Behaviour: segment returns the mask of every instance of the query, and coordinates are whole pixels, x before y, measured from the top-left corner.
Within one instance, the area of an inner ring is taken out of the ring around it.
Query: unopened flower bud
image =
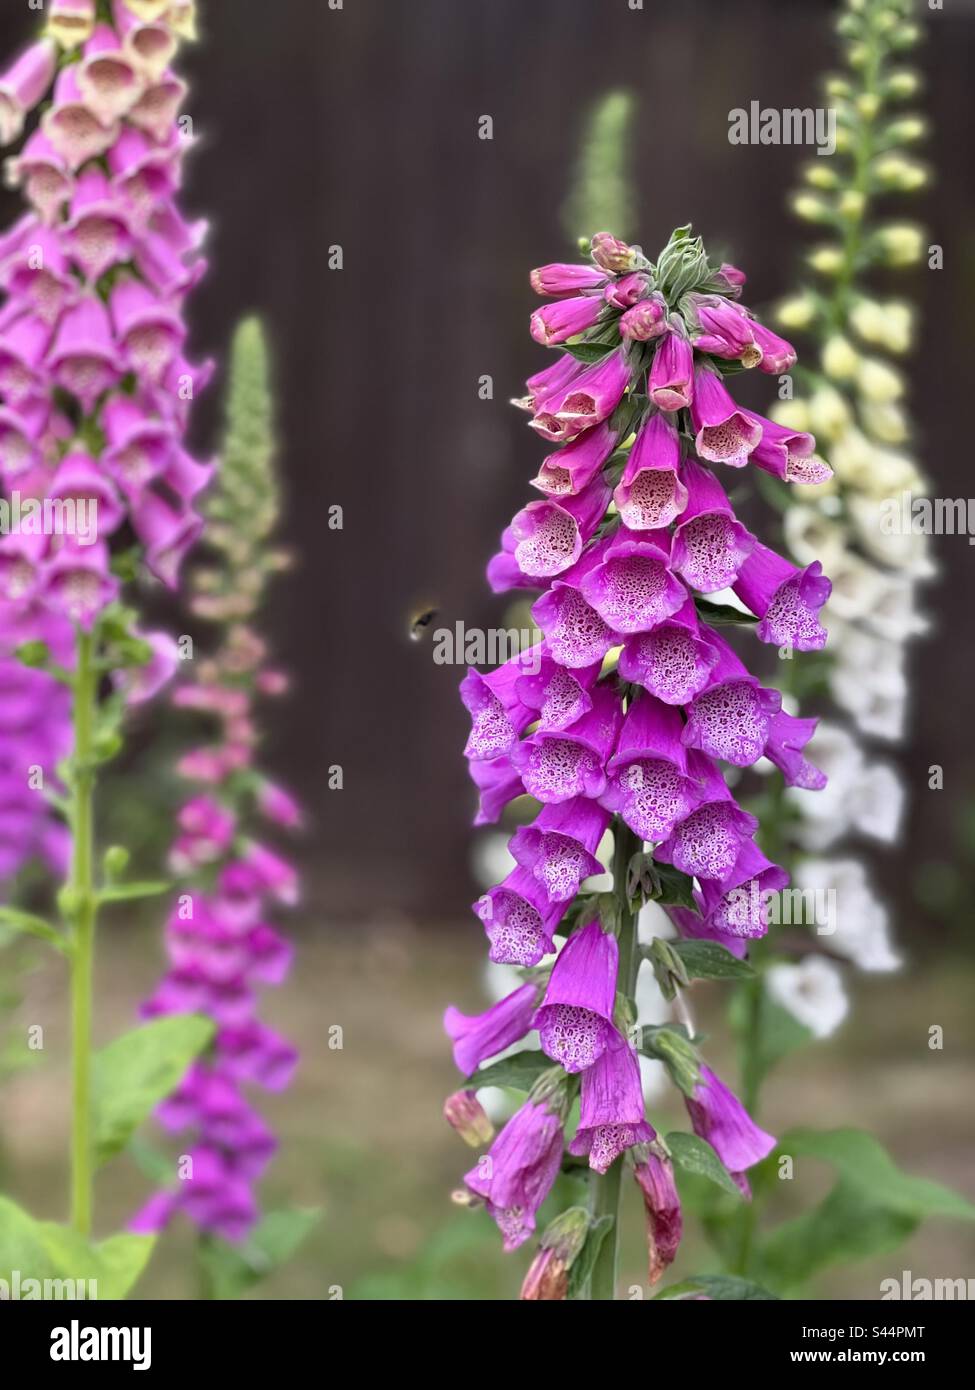
[[[619,330],[622,337],[639,341],[647,341],[661,336],[666,330],[666,303],[658,293],[641,301],[625,311],[619,320]]]
[[[494,1127],[473,1090],[461,1090],[450,1095],[444,1102],[443,1111],[444,1117],[451,1126],[471,1148],[480,1148],[490,1143],[494,1136]]]
[[[590,1216],[583,1207],[573,1207],[564,1212],[549,1225],[541,1239],[538,1251],[527,1273],[521,1289],[520,1298],[527,1301],[562,1301],[567,1297],[569,1271],[583,1248],[590,1226]]]
[[[595,264],[604,270],[616,273],[625,273],[638,269],[641,258],[639,253],[625,242],[606,232],[601,232],[594,235],[591,241],[591,255]]]
[[[655,1143],[649,1146],[646,1159],[634,1163],[634,1175],[644,1199],[649,1263],[648,1268],[648,1279],[651,1286],[657,1282],[676,1256],[682,1234],[682,1222],[681,1207],[674,1180],[672,1162]]]
[[[604,294],[606,302],[622,309],[628,308],[636,304],[648,294],[650,286],[650,277],[644,272],[632,272],[607,285]]]

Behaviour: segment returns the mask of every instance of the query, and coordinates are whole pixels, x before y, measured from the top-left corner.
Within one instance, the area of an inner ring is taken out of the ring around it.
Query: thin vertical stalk
[[[93,635],[78,631],[73,714],[74,746],[70,792],[70,821],[72,833],[72,849],[67,910],[73,924],[71,958],[72,1115],[71,1138],[71,1222],[75,1230],[86,1236],[90,1233],[92,1217],[91,1042],[92,985],[96,906],[93,865],[94,767],[94,723],[96,684]]]
[[[613,891],[616,905],[619,951],[618,991],[628,1003],[632,1003],[639,963],[637,947],[637,914],[630,912],[626,883],[628,866],[634,854],[642,848],[641,842],[620,819],[614,821]],[[596,1221],[605,1216],[612,1218],[612,1225],[604,1238],[590,1277],[589,1297],[593,1300],[609,1301],[615,1298],[619,1259],[619,1217],[624,1156],[619,1156],[604,1176],[592,1175],[590,1216]]]

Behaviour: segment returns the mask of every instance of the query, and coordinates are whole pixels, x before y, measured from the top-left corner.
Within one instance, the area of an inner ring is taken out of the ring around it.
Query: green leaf
[[[552,1068],[552,1060],[539,1050],[528,1049],[513,1054],[475,1072],[465,1083],[465,1088],[476,1089],[483,1087],[509,1087],[521,1091],[528,1092],[543,1072]]]
[[[615,1223],[614,1216],[605,1214],[592,1223],[580,1254],[573,1263],[569,1272],[568,1296],[570,1300],[578,1298],[584,1290],[590,1278],[603,1242]]]
[[[839,1172],[841,1180],[857,1188],[874,1204],[919,1220],[933,1216],[962,1220],[975,1220],[975,1206],[961,1195],[934,1181],[909,1175],[900,1170],[882,1144],[870,1134],[852,1127],[825,1131],[798,1129],[788,1132],[780,1141],[779,1148],[782,1153],[819,1158],[833,1165]]]
[[[100,903],[109,903],[134,900],[163,894],[171,890],[173,885],[169,882],[157,881],[134,881],[128,882],[107,884],[100,891],[98,895]]]
[[[699,616],[710,624],[717,625],[727,624],[752,626],[758,622],[758,618],[754,615],[742,611],[730,605],[717,604],[695,595],[695,603]]]
[[[102,1163],[124,1148],[131,1136],[156,1105],[174,1090],[193,1061],[212,1039],[215,1027],[211,1020],[196,1015],[186,1014],[157,1019],[116,1039],[94,1056],[94,1124],[96,1156]]]
[[[903,1213],[870,1204],[861,1186],[844,1180],[817,1206],[777,1228],[764,1243],[757,1262],[759,1277],[784,1290],[793,1289],[827,1266],[864,1258],[893,1250],[915,1230],[919,1220]]]
[[[200,1258],[209,1278],[212,1297],[219,1300],[234,1300],[291,1258],[322,1216],[318,1209],[291,1209],[268,1213],[254,1230],[244,1245],[235,1246],[218,1239],[208,1239],[200,1245]]]
[[[654,1297],[659,1300],[691,1298],[703,1293],[712,1300],[731,1301],[778,1301],[777,1296],[758,1284],[735,1276],[719,1275],[694,1276],[670,1286]]]
[[[593,364],[602,360],[619,346],[619,342],[603,344],[589,342],[567,343],[561,344],[562,348],[582,363]]]
[[[12,1279],[13,1271],[18,1270],[22,1275],[40,1279],[56,1277],[57,1272],[45,1244],[40,1226],[30,1215],[8,1198],[0,1197],[0,1277],[9,1284]]]
[[[729,1194],[741,1200],[743,1195],[712,1146],[696,1135],[679,1130],[666,1135],[666,1143],[676,1166],[686,1172],[704,1177]]]
[[[42,1281],[41,1297],[44,1293],[43,1281],[58,1281],[54,1289],[48,1291],[51,1298],[67,1296],[62,1281],[94,1281],[97,1287],[85,1290],[87,1298],[122,1299],[127,1295],[143,1271],[155,1244],[155,1236],[117,1234],[98,1244],[92,1244],[71,1228],[53,1223],[38,1221],[8,1199],[0,1197],[0,1278],[11,1284],[16,1270],[22,1283],[27,1278]]]
[[[63,953],[67,948],[67,941],[57,930],[41,917],[10,907],[0,907],[0,923],[19,933],[27,934],[43,940]]]
[[[124,1299],[139,1279],[153,1251],[156,1237],[151,1236],[120,1233],[108,1238],[96,1247],[104,1272],[99,1278],[99,1297],[117,1300]]]
[[[712,979],[744,978],[756,975],[753,967],[746,961],[738,959],[726,948],[718,943],[704,940],[669,941],[670,948],[680,959],[689,978]]]

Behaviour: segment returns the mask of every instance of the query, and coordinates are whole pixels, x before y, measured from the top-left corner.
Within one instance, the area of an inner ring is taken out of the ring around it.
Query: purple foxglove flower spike
[[[655,530],[667,526],[684,511],[687,503],[687,488],[679,475],[680,461],[680,445],[675,428],[663,413],[656,411],[644,422],[630,450],[624,470],[613,496],[623,524],[631,531]]]
[[[538,1000],[538,987],[527,982],[482,1014],[473,1016],[463,1014],[452,1005],[444,1013],[444,1027],[453,1044],[454,1062],[463,1075],[470,1076],[485,1062],[519,1041],[530,1031]]]
[[[694,392],[694,352],[690,343],[682,333],[671,330],[662,337],[658,345],[650,368],[648,393],[652,402],[661,410],[674,412],[690,405]]]
[[[570,1073],[580,1072],[592,1066],[617,1035],[612,1021],[615,1003],[619,953],[616,938],[606,933],[598,922],[593,922],[571,935],[554,964],[544,997],[533,1021],[540,1034],[542,1049]]]
[[[737,519],[724,491],[710,470],[689,457],[682,467],[681,478],[687,490],[687,502],[675,531],[671,551],[671,565],[689,585],[703,593],[713,593],[729,587],[737,578],[743,564],[755,547],[755,538]]]
[[[820,650],[825,644],[828,635],[819,621],[819,612],[828,599],[831,591],[831,583],[822,573],[822,567],[817,561],[801,570],[764,545],[756,544],[750,556],[743,565],[733,587],[739,598],[760,619],[755,632],[762,641],[803,651]]]
[[[818,612],[829,591],[817,564],[801,572],[761,546],[740,522],[708,463],[754,464],[785,480],[806,483],[830,476],[810,435],[790,431],[737,406],[725,386],[720,359],[770,371],[791,367],[793,350],[737,304],[745,276],[729,264],[712,271],[698,239],[679,227],[656,263],[606,232],[592,238],[590,266],[547,265],[532,273],[532,288],[556,301],[533,314],[532,335],[546,344],[580,336],[584,364],[568,350],[529,380],[523,401],[535,431],[560,445],[545,458],[533,486],[546,496],[518,512],[488,570],[493,590],[541,589],[531,613],[543,636],[529,672],[518,659],[485,676],[469,672],[461,691],[475,725],[465,753],[481,797],[476,824],[492,823],[524,792],[542,804],[534,822],[520,825],[508,843],[517,867],[474,906],[490,940],[490,960],[532,968],[553,951],[560,920],[569,938],[550,969],[542,1003],[528,1019],[536,988],[528,984],[478,1019],[446,1013],[459,1065],[471,1073],[487,1056],[538,1028],[544,1052],[558,1063],[466,1181],[488,1204],[510,1250],[525,1239],[561,1161],[561,1124],[575,1090],[562,1073],[581,1075],[580,1123],[568,1149],[601,1175],[629,1148],[646,1207],[651,1283],[671,1264],[681,1237],[681,1214],[671,1165],[645,1116],[638,1056],[615,1025],[634,1016],[630,937],[625,978],[618,980],[622,947],[578,896],[585,880],[604,872],[596,851],[608,829],[615,840],[614,889],[622,930],[629,916],[629,868],[640,845],[690,880],[693,905],[665,908],[682,939],[715,941],[739,959],[767,929],[769,900],[789,879],[756,845],[759,822],[737,804],[717,760],[744,768],[767,756],[792,786],[821,787],[825,779],[803,754],[816,722],[783,713],[781,693],[762,686],[728,644],[699,619],[700,595],[734,587],[752,610],[764,640],[819,644]],[[691,1106],[693,1122],[739,1176],[772,1146],[705,1068]],[[570,1266],[585,1240],[591,1218],[582,1210],[545,1234],[521,1293],[526,1300],[565,1298]],[[200,241],[172,228],[189,266]],[[451,1101],[464,1128],[471,1098],[462,1092]],[[610,1282],[601,1268],[591,1282],[604,1298]],[[177,985],[188,998],[195,982],[186,974]],[[219,1005],[235,1008],[232,992]]]
[[[644,1101],[638,1060],[635,1052],[616,1031],[612,1029],[612,1036],[595,1061],[583,1074],[579,1125],[568,1151],[575,1156],[588,1156],[590,1168],[602,1175],[626,1149],[655,1140],[656,1134],[645,1118]]]
[[[602,873],[602,866],[595,853],[609,822],[609,814],[597,803],[585,797],[578,797],[569,801],[544,806],[532,825],[520,827],[509,842],[509,850],[518,864],[530,870],[543,886],[551,901],[567,902],[574,898],[583,879]]]
[[[714,370],[707,366],[697,366],[694,377],[694,396],[691,407],[691,417],[696,436],[696,449],[702,459],[742,468],[762,439],[762,426],[749,414],[739,409]]]
[[[630,705],[624,720],[617,751],[607,764],[608,786],[601,799],[603,805],[618,814],[642,841],[660,841],[670,835],[677,821],[685,818],[696,804],[697,792],[687,772],[687,754],[681,739],[681,721],[679,711],[673,706],[664,704],[648,694],[643,694]]]
[[[484,1200],[488,1211],[503,1234],[505,1251],[515,1250],[529,1238],[535,1229],[537,1212],[552,1186],[561,1166],[563,1145],[562,1118],[545,1103],[529,1099],[508,1122],[493,1143],[488,1155],[466,1174],[464,1181],[470,1191]]]
[[[753,1122],[739,1101],[708,1067],[702,1065],[699,1083],[695,1088],[693,1098],[684,1099],[695,1133],[711,1145],[746,1197],[750,1196],[750,1187],[745,1176],[746,1170],[762,1160],[773,1150],[777,1141]]]

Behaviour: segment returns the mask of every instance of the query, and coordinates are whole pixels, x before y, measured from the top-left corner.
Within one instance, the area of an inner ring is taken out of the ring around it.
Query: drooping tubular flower
[[[168,68],[185,33],[187,6],[160,5],[150,19],[136,0],[48,0],[46,32],[0,76],[0,144],[27,136],[20,150],[6,161],[7,183],[23,194],[27,210],[0,240],[0,492],[11,519],[0,544],[0,657],[9,694],[0,717],[0,879],[38,852],[56,865],[63,854],[64,832],[49,812],[45,794],[58,792],[55,768],[69,745],[67,692],[44,667],[72,667],[74,624],[89,633],[120,595],[114,560],[137,541],[150,574],[175,588],[182,558],[202,527],[193,501],[212,475],[213,465],[195,461],[183,447],[190,407],[212,371],[185,359],[184,300],[206,268],[201,248],[207,226],[187,221],[178,201],[183,156],[192,144],[176,119],[187,88]],[[147,668],[124,682],[131,699],[146,698],[153,672]],[[7,674],[8,660],[16,650],[33,671]],[[44,786],[27,779],[34,764],[40,768]]]
[[[712,624],[729,611],[703,597],[733,587],[758,640],[789,650],[820,650],[827,638],[818,616],[831,588],[815,561],[800,569],[769,549],[738,520],[724,487],[751,463],[789,483],[830,478],[811,435],[793,435],[735,402],[728,385],[733,369],[786,370],[796,355],[738,302],[745,276],[730,266],[711,268],[700,242],[678,229],[655,264],[607,232],[592,238],[590,265],[549,265],[532,272],[532,287],[556,302],[532,317],[535,340],[560,347],[554,365],[530,378],[521,405],[537,432],[553,443],[534,483],[545,496],[517,513],[487,571],[494,590],[534,589],[539,642],[492,673],[468,672],[461,689],[473,726],[465,751],[480,797],[478,824],[497,822],[511,800],[526,793],[541,804],[534,823],[519,827],[509,845],[517,867],[475,904],[495,962],[522,968],[526,983],[478,1019],[448,1009],[445,1021],[471,1097],[484,1063],[538,1029],[537,1088],[465,1180],[472,1201],[485,1201],[510,1250],[527,1239],[567,1151],[587,1161],[594,1183],[629,1154],[646,1201],[653,1280],[673,1259],[680,1236],[680,1212],[667,1150],[645,1115],[638,1054],[630,1029],[638,960],[624,927],[636,889],[626,878],[658,883],[647,895],[667,903],[679,935],[713,941],[740,957],[768,929],[768,900],[789,878],[760,851],[758,821],[738,805],[720,765],[744,769],[766,758],[796,787],[815,789],[826,781],[803,754],[817,722],[785,713],[779,692],[764,686]],[[683,1039],[684,1068],[675,1072],[695,1126],[738,1180],[774,1146]],[[526,1284],[525,1298],[565,1297],[567,1262],[577,1254],[577,1218],[550,1230]],[[635,848],[628,866],[617,862],[613,914],[584,885],[603,866],[597,852],[608,826],[617,844]],[[581,1102],[576,1130],[563,1146],[562,1124],[577,1093]],[[666,898],[653,860],[684,889]]]
[[[170,866],[181,888],[166,925],[167,974],[142,1010],[145,1017],[193,1011],[211,1016],[218,1027],[211,1053],[195,1063],[174,1094],[158,1109],[157,1118],[166,1129],[192,1135],[193,1178],[155,1196],[132,1223],[138,1230],[157,1230],[180,1210],[202,1230],[235,1242],[248,1234],[259,1214],[253,1190],[277,1143],[247,1096],[254,1086],[276,1091],[288,1086],[298,1058],[294,1047],[259,1020],[260,989],[281,984],[289,971],[293,950],[273,923],[278,911],[297,902],[298,880],[293,866],[262,841],[267,829],[293,829],[302,819],[296,801],[285,789],[266,778],[255,765],[258,697],[283,693],[287,681],[268,664],[265,645],[252,625],[269,575],[281,567],[285,557],[265,544],[278,512],[265,351],[259,325],[249,320],[239,328],[234,347],[228,421],[219,486],[208,500],[206,541],[217,562],[197,574],[193,614],[220,625],[221,640],[213,655],[187,664],[190,677],[174,686],[173,704],[208,722],[216,738],[184,756],[179,769],[193,788],[178,816],[178,834],[170,851]]]

